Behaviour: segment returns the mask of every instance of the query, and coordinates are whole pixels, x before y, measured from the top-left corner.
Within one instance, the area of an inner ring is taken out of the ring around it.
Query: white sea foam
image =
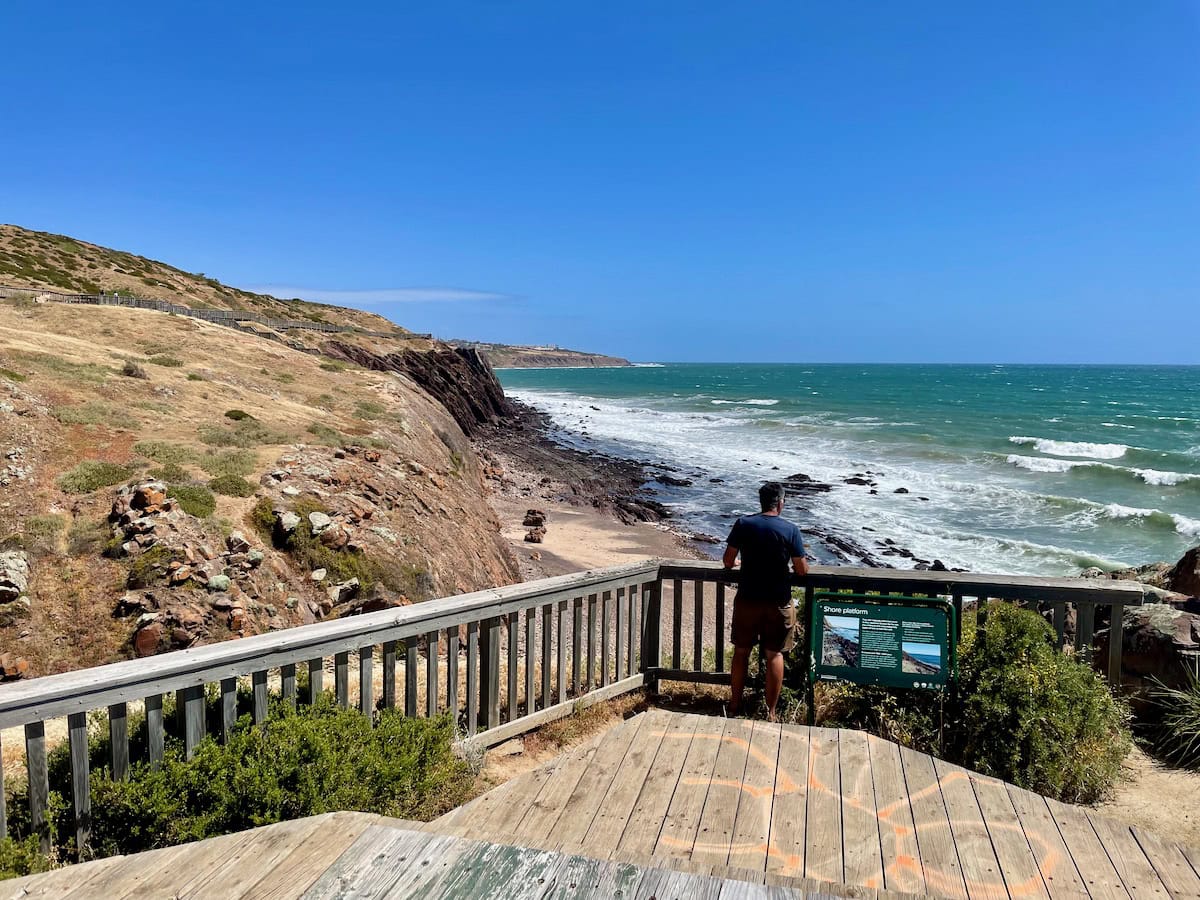
[[[1193,519],[1173,513],[1172,518],[1175,523],[1176,531],[1186,537],[1193,538],[1200,537],[1200,520]]]
[[[713,399],[709,402],[714,405],[736,405],[759,406],[774,406],[780,402],[776,399],[769,399],[752,398],[743,400]]]
[[[1120,423],[1106,422],[1101,423],[1104,427],[1117,428],[1122,428],[1134,430],[1136,426]]]
[[[1142,508],[1131,507],[1116,503],[1111,503],[1104,506],[1102,511],[1104,516],[1111,519],[1144,518],[1152,517],[1157,514],[1161,514],[1158,510]]]
[[[1114,459],[1123,456],[1130,447],[1123,444],[1062,441],[1042,438],[1022,436],[1009,436],[1009,442],[1020,445],[1031,445],[1040,452],[1055,456],[1076,457],[1099,459]]]
[[[1151,469],[1128,469],[1149,485],[1164,486],[1173,486],[1192,481],[1200,481],[1200,473],[1190,473],[1168,472]]]
[[[1020,468],[1035,472],[1046,473],[1065,473],[1076,467],[1088,464],[1079,462],[1011,454],[1007,456],[1007,462]]]

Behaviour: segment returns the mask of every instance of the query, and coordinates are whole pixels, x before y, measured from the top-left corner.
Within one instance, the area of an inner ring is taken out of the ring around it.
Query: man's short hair
[[[784,497],[784,490],[782,485],[777,482],[767,482],[760,487],[759,492],[760,505],[763,512],[770,511],[779,505],[782,501]]]

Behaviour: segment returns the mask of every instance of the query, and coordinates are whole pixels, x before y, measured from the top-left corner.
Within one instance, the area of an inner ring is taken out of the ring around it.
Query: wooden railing
[[[88,713],[106,712],[111,748],[111,776],[125,779],[130,763],[128,718],[131,704],[144,707],[148,764],[158,765],[165,753],[164,696],[174,695],[183,751],[189,758],[206,735],[206,692],[219,695],[219,739],[225,740],[236,723],[239,680],[250,682],[254,723],[266,721],[269,687],[277,680],[279,698],[295,705],[323,692],[327,658],[331,658],[336,702],[350,707],[352,679],[357,687],[356,707],[368,715],[377,707],[401,707],[407,716],[435,715],[449,710],[473,743],[488,747],[587,705],[666,679],[726,681],[725,651],[736,573],[725,572],[718,563],[655,560],[488,590],[166,654],[15,683],[0,688],[0,729],[24,726],[30,821],[48,845],[47,720],[67,718],[77,847],[87,846],[90,824]],[[1118,635],[1110,641],[1109,680],[1119,681],[1121,608],[1143,602],[1140,584],[831,567],[816,567],[809,576],[794,583],[810,593],[817,588],[949,596],[960,606],[972,599],[998,598],[1028,604],[1051,604],[1061,644],[1069,605],[1077,615],[1076,645],[1085,653],[1090,649],[1097,608],[1106,609]],[[7,811],[0,798],[0,835],[7,834]],[[297,692],[297,671],[307,675],[308,691]]]

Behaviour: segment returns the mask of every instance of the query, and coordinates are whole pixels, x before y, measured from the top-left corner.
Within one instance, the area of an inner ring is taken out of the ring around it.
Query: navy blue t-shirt
[[[741,557],[741,576],[737,598],[745,601],[784,605],[791,600],[790,559],[806,555],[801,530],[796,525],[777,515],[758,514],[739,518],[733,526],[728,538],[728,545],[739,550]]]

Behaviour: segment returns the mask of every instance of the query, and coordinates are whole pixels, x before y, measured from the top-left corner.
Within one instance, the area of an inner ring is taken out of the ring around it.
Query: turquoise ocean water
[[[694,482],[691,487],[658,488],[685,526],[725,537],[731,517],[754,508],[756,486],[768,478],[803,473],[836,487],[788,510],[792,518],[851,538],[872,548],[887,538],[923,557],[974,570],[1067,575],[1089,565],[1114,566],[1175,559],[1200,541],[1200,367],[1153,367],[673,364],[630,368],[502,370],[498,373],[508,394],[548,412],[567,440],[622,455],[668,463]],[[869,471],[878,488],[843,484],[844,478]],[[817,545],[816,556],[833,562],[835,553]]]

